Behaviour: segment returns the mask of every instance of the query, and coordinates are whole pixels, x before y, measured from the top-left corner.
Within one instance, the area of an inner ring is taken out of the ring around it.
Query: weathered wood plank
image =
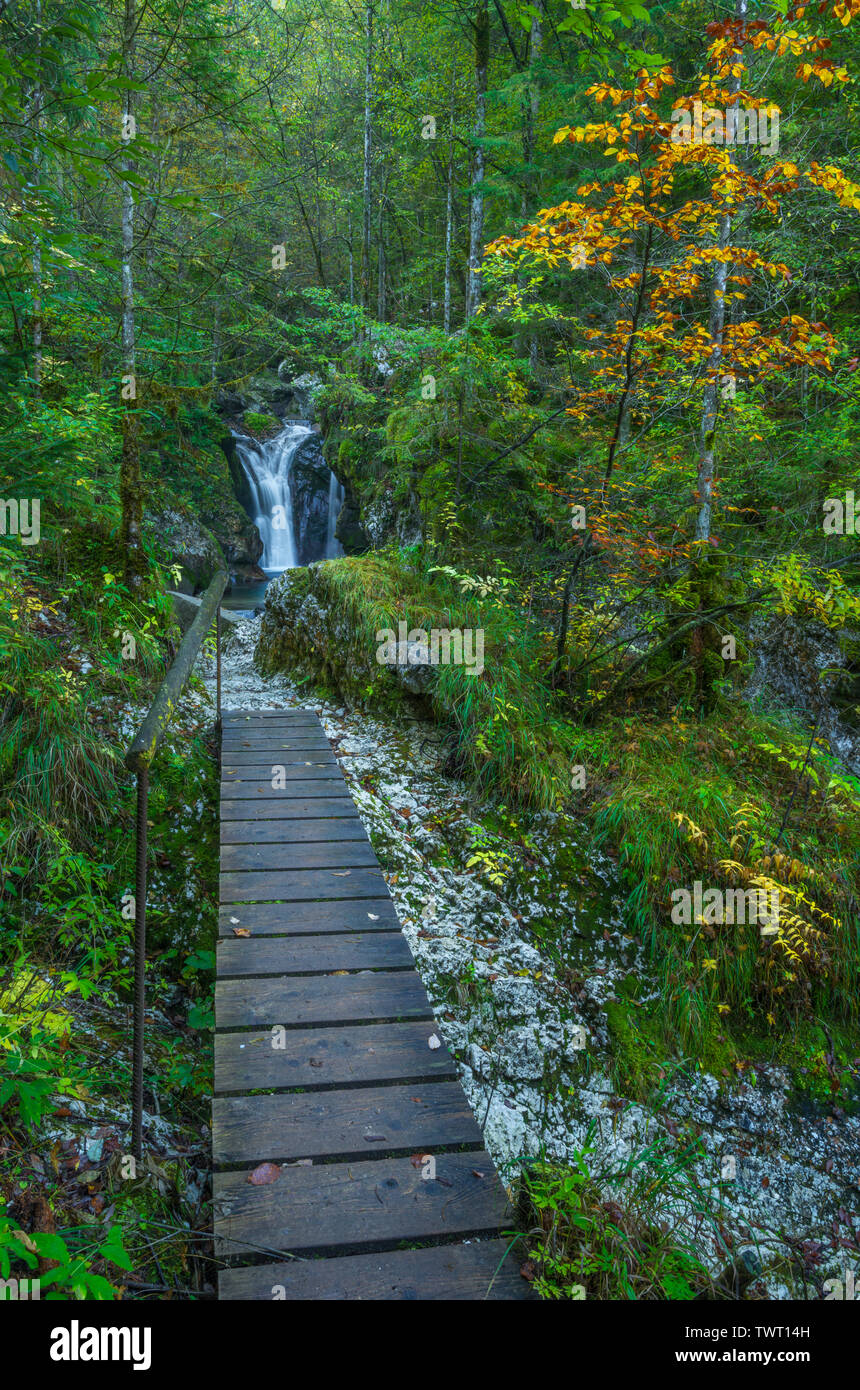
[[[230,762],[224,763],[221,770],[222,783],[260,783],[267,785],[270,795],[290,795],[290,783],[297,781],[314,781],[325,780],[342,782],[343,776],[337,763],[305,761],[297,763],[282,763],[274,759],[270,762],[248,766],[238,766]],[[240,790],[235,795],[245,796],[244,790]],[[272,784],[284,782],[286,786]]]
[[[221,873],[220,878],[220,900],[222,904],[234,902],[298,901],[307,899],[324,900],[379,897],[386,889],[385,880],[380,870],[367,868],[349,869],[315,869],[284,871]]]
[[[221,871],[316,869],[377,866],[376,857],[368,841],[353,840],[342,842],[303,842],[295,845],[275,844],[221,845]]]
[[[400,969],[414,969],[414,962],[408,943],[400,931],[342,934],[336,935],[222,940],[216,944],[218,977],[323,973],[341,970]]]
[[[269,1250],[292,1251],[355,1248],[371,1243],[499,1233],[512,1219],[507,1197],[486,1152],[436,1155],[436,1180],[427,1181],[409,1157],[283,1168],[277,1182],[261,1186],[249,1184],[247,1171],[213,1174],[213,1203],[215,1215],[215,1252],[218,1257]]]
[[[319,711],[305,707],[291,706],[285,706],[280,708],[237,710],[222,710],[222,723],[225,727],[229,725],[240,724],[250,721],[263,722],[290,720],[299,720],[319,723]]]
[[[433,1020],[422,1021],[288,1030],[276,1040],[284,1046],[272,1047],[272,1033],[231,1032],[214,1034],[214,1088],[216,1093],[295,1087],[310,1089],[422,1078],[453,1077],[456,1073],[454,1061],[444,1044],[431,1050],[428,1039],[437,1036]]]
[[[292,736],[305,731],[319,732],[322,728],[319,718],[314,715],[308,716],[285,716],[268,719],[251,718],[224,722],[225,732],[234,733],[244,731],[255,731],[290,732]]]
[[[280,1025],[286,1027],[305,1024],[354,1023],[387,1019],[432,1018],[432,1010],[419,977],[416,972],[371,972],[366,974],[266,977],[255,981],[251,992],[245,979],[229,979],[216,981],[215,1000],[216,1028],[223,1029]]]
[[[480,1149],[483,1139],[458,1081],[401,1086],[363,1087],[306,1094],[286,1094],[214,1098],[212,1113],[213,1154],[216,1165],[268,1162],[280,1163],[311,1157],[363,1158],[408,1149],[434,1156],[436,1149],[466,1144]]]
[[[331,751],[331,745],[324,735],[311,733],[301,737],[298,733],[286,736],[274,735],[263,731],[258,734],[254,733],[232,735],[225,733],[221,745],[224,755],[242,752],[252,754],[267,753],[271,750],[282,752]]]
[[[273,845],[290,845],[307,843],[351,840],[369,843],[365,829],[359,818],[345,816],[340,818],[295,820],[285,819],[267,821],[253,820],[223,822],[221,826],[221,846],[244,844]]]
[[[522,1256],[508,1254],[510,1241],[489,1239],[462,1244],[449,1244],[419,1249],[288,1262],[222,1270],[219,1275],[219,1300],[356,1301],[394,1301],[533,1300],[537,1297],[519,1271]]]
[[[248,929],[252,935],[295,935],[353,931],[389,930],[400,925],[394,906],[389,898],[337,901],[311,901],[299,903],[249,904],[233,904],[222,906],[219,911],[219,931],[222,936],[235,936],[235,928]]]
[[[250,749],[244,748],[232,749],[222,748],[222,770],[227,767],[269,767],[273,765],[297,766],[308,765],[316,766],[329,765],[338,765],[334,754],[329,746],[310,749],[290,750],[276,750],[268,742],[265,749]]]
[[[287,780],[287,784],[283,789],[273,790],[270,776],[259,781],[222,781],[220,790],[222,799],[231,803],[242,800],[263,803],[274,806],[284,801],[329,797],[344,792],[346,788],[342,775],[317,777],[312,769],[302,769],[306,776],[296,780]]]
[[[273,792],[269,801],[233,800],[229,794],[233,788],[226,784],[227,796],[222,788],[220,811],[222,821],[260,819],[304,819],[328,817],[359,817],[354,802],[345,789],[338,797],[325,795],[325,784],[317,783],[314,788],[322,793],[318,796],[310,793],[305,796],[281,794],[280,799]]]

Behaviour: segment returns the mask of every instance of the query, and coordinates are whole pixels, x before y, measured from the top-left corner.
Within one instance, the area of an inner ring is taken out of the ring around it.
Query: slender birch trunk
[[[451,280],[453,229],[453,194],[454,152],[455,148],[454,137],[455,112],[454,108],[455,68],[452,67],[451,84],[449,132],[449,150],[447,170],[445,250],[444,287],[444,330],[446,334],[451,332]]]
[[[33,135],[32,158],[34,199],[38,211],[42,159],[41,142],[41,119],[44,99],[41,68],[42,30],[42,9],[41,0],[36,0],[35,9],[36,41],[36,61],[37,75],[32,94],[32,129]],[[36,395],[40,394],[41,388],[43,361],[43,275],[41,241],[37,231],[33,244],[32,263],[34,287],[33,296],[32,340],[33,350],[33,377]]]
[[[361,277],[362,307],[367,310],[370,304],[372,202],[372,115],[373,93],[373,0],[367,0],[365,12],[365,35],[366,39],[365,60],[364,150],[363,161],[363,226]]]
[[[475,111],[474,138],[475,144],[470,215],[469,268],[466,313],[467,321],[473,317],[479,306],[481,297],[480,270],[484,217],[484,198],[485,154],[482,143],[486,132],[486,100],[488,81],[490,38],[489,14],[487,0],[480,0],[475,25]]]
[[[725,260],[720,260],[716,266],[711,280],[708,333],[711,346],[706,366],[707,374],[703,395],[703,409],[700,428],[700,453],[697,474],[697,485],[699,508],[696,522],[695,537],[697,541],[708,542],[711,532],[713,485],[715,466],[715,440],[719,402],[720,378],[725,322],[725,298],[729,267]],[[717,248],[724,253],[731,243],[732,219],[729,212],[724,212],[720,219]],[[731,110],[738,112],[741,75],[732,76],[730,90],[735,98]],[[746,20],[748,0],[736,0],[737,19]]]
[[[135,203],[132,184],[124,176],[121,181],[122,212],[121,231],[121,270],[122,450],[120,477],[120,497],[122,513],[121,537],[124,552],[125,580],[133,587],[139,586],[143,574],[142,529],[142,499],[138,421],[136,401],[133,263],[135,219]],[[128,83],[133,79],[134,49],[136,22],[136,0],[126,0],[122,39],[122,72]],[[128,149],[135,131],[131,88],[127,86],[123,89],[121,138],[125,147],[120,165],[123,176],[134,170]]]

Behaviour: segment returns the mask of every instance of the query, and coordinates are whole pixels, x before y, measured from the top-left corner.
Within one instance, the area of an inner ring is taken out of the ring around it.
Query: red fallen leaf
[[[522,1264],[519,1272],[522,1277],[530,1283],[535,1279],[537,1271],[534,1260],[529,1259]]]
[[[235,936],[247,938],[251,934],[248,928],[235,927],[232,929]]]
[[[52,1112],[53,1116],[59,1118],[66,1118],[71,1116],[72,1112],[70,1108],[65,1106],[61,1106]]]
[[[101,1213],[105,1205],[103,1196],[98,1193],[92,1197],[91,1204],[93,1211],[97,1214]]]
[[[262,1163],[247,1175],[247,1182],[253,1185],[264,1185],[276,1182],[280,1176],[280,1166],[269,1162]]]
[[[770,1181],[769,1177],[766,1175],[761,1178],[761,1184],[764,1189],[768,1189]]]
[[[431,1155],[415,1153],[410,1158],[411,1165],[417,1168],[421,1168],[431,1157]]]
[[[484,1172],[477,1170],[471,1170],[474,1176],[479,1179],[483,1179],[485,1176]]]
[[[410,808],[400,808],[398,813],[404,818],[409,819],[412,813]]]
[[[605,929],[602,934],[605,941],[611,941],[611,934],[608,929]]]

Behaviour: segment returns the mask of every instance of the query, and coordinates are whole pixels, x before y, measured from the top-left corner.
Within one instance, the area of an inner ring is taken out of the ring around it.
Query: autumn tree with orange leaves
[[[740,232],[751,215],[780,216],[783,202],[806,186],[828,191],[844,206],[860,210],[860,190],[834,166],[811,163],[807,170],[779,157],[766,162],[749,142],[734,143],[740,110],[770,119],[779,109],[756,92],[754,66],[757,54],[797,57],[796,78],[829,86],[847,81],[847,73],[826,55],[831,41],[807,27],[806,6],[796,6],[776,28],[748,17],[746,0],[739,0],[737,17],[707,25],[708,48],[704,70],[690,90],[666,102],[676,83],[671,67],[640,72],[629,89],[599,81],[586,94],[613,109],[608,120],[558,130],[554,141],[604,145],[606,156],[625,168],[621,177],[583,183],[572,199],[545,210],[516,237],[499,238],[488,251],[522,269],[540,265],[601,273],[617,302],[617,316],[609,326],[582,329],[592,368],[590,385],[577,392],[567,414],[579,421],[599,413],[610,421],[604,475],[604,491],[623,452],[630,422],[645,432],[666,408],[699,402],[695,542],[717,544],[712,532],[718,418],[721,405],[733,396],[738,381],[759,381],[796,369],[830,369],[837,345],[825,325],[792,313],[768,320],[749,306],[753,291],[764,281],[791,283],[792,270],[744,244]],[[586,545],[605,537],[605,497],[590,519]],[[684,113],[705,112],[701,138],[685,138]],[[860,13],[860,2],[829,7],[843,25]],[[680,195],[694,181],[695,196]]]

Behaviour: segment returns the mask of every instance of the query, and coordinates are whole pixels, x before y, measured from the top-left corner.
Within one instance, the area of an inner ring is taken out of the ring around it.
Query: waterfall
[[[236,453],[247,480],[250,494],[249,510],[259,531],[264,547],[260,563],[267,572],[279,572],[316,559],[333,558],[344,552],[334,537],[334,529],[343,498],[343,488],[333,474],[329,473],[327,500],[324,492],[309,498],[307,481],[297,485],[293,477],[294,461],[299,448],[315,432],[305,424],[289,424],[275,437],[262,443],[246,436],[234,436]],[[310,522],[317,527],[315,542],[307,539]],[[324,472],[318,481],[325,489]],[[307,480],[307,470],[303,469],[300,476]]]
[[[344,554],[342,546],[335,536],[335,529],[339,513],[344,501],[344,490],[343,486],[332,472],[330,478],[329,489],[327,534],[325,559],[336,558]]]

